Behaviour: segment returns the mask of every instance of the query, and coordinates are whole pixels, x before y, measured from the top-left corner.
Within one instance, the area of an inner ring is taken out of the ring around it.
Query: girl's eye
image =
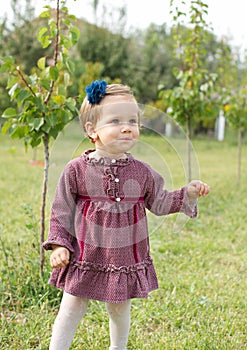
[[[113,124],[119,124],[119,119],[112,119],[111,122]]]
[[[128,123],[133,125],[137,124],[137,120],[135,119],[131,119],[128,121],[130,122]]]

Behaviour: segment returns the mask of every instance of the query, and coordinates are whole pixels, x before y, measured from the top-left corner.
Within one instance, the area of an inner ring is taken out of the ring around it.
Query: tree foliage
[[[49,161],[49,142],[51,138],[55,139],[68,122],[72,120],[77,114],[77,109],[76,100],[67,95],[68,88],[71,83],[71,76],[74,66],[73,62],[69,56],[69,51],[77,42],[80,34],[78,28],[74,26],[73,22],[76,17],[68,15],[68,10],[65,6],[60,10],[60,1],[57,0],[57,8],[55,12],[50,6],[46,6],[46,10],[39,16],[47,20],[47,25],[40,28],[38,35],[38,39],[44,49],[53,45],[53,57],[48,57],[44,56],[39,58],[35,67],[31,71],[30,75],[25,74],[23,67],[16,64],[15,60],[12,56],[2,57],[1,63],[0,73],[8,73],[7,88],[12,101],[16,102],[16,108],[9,107],[4,111],[2,117],[7,119],[1,130],[4,134],[8,132],[12,138],[18,138],[23,139],[26,146],[30,145],[36,148],[41,142],[44,147],[44,156],[45,160],[44,175],[42,194],[41,217],[40,247],[41,273],[43,275],[44,257],[42,245],[44,240],[45,226],[45,209],[48,177]]]
[[[190,28],[185,30],[181,23],[185,16],[185,12],[181,10],[182,5],[185,5],[185,1],[181,1],[179,6],[175,5],[176,1],[171,0],[171,10],[175,24],[173,29],[174,41],[176,42],[175,53],[179,60],[179,66],[175,67],[173,71],[178,83],[178,85],[172,89],[166,90],[162,93],[163,97],[170,106],[171,115],[176,119],[179,124],[186,126],[187,137],[188,141],[187,145],[188,149],[188,181],[191,180],[190,141],[192,130],[192,124],[201,119],[204,114],[205,110],[209,110],[209,106],[211,106],[210,96],[216,78],[215,74],[209,72],[202,64],[202,58],[205,53],[204,47],[207,24],[203,16],[207,15],[207,5],[200,0],[191,1],[189,15],[189,24]]]
[[[56,21],[53,17],[50,7],[40,15],[49,18],[49,28],[43,27],[39,30],[38,38],[43,48],[50,46],[54,39],[57,40],[53,58],[42,57],[37,61],[37,66],[33,68],[31,75],[26,75],[22,66],[16,65],[15,59],[11,56],[2,58],[1,73],[8,72],[9,76],[7,86],[11,100],[16,101],[17,105],[16,109],[11,107],[5,110],[2,116],[8,120],[4,125],[3,132],[9,131],[10,135],[15,138],[24,138],[25,144],[34,147],[38,146],[46,133],[51,137],[56,138],[58,134],[69,121],[73,118],[76,111],[76,102],[73,98],[67,97],[67,89],[71,82],[71,74],[73,71],[73,63],[69,57],[68,51],[77,40],[80,32],[68,21],[67,9],[63,8],[65,17],[60,20],[63,25],[63,31],[67,31],[66,35],[56,31]]]
[[[130,65],[129,70],[131,71],[130,80],[131,85],[135,87],[138,98],[143,103],[148,103],[157,100],[159,85],[165,81],[166,87],[172,87],[175,83],[175,79],[172,73],[172,67],[174,66],[175,62],[173,55],[173,39],[166,25],[159,25],[151,24],[146,30],[135,32],[130,43]]]
[[[227,118],[228,123],[234,129],[238,131],[238,145],[237,168],[237,184],[239,187],[241,180],[241,171],[242,155],[242,151],[243,135],[247,128],[247,81],[246,76],[247,68],[242,67],[242,78],[238,77],[238,72],[235,68],[231,70],[231,75],[237,84],[229,85],[228,89],[224,89],[223,97],[224,111]]]
[[[73,81],[67,88],[67,96],[76,96],[84,87],[90,77],[94,79],[105,78],[109,81],[118,81],[129,84],[133,89],[139,102],[159,105],[164,110],[172,103],[160,95],[158,91],[174,92],[173,110],[178,121],[185,124],[184,113],[194,107],[195,114],[191,118],[193,130],[205,130],[214,127],[214,123],[219,111],[218,97],[223,92],[218,89],[212,96],[212,83],[215,77],[212,73],[217,73],[219,78],[216,84],[227,87],[228,79],[221,79],[221,52],[231,50],[228,42],[218,41],[214,34],[210,31],[205,20],[207,12],[207,6],[200,1],[192,2],[188,25],[183,22],[186,16],[182,6],[185,2],[178,2],[179,13],[176,13],[176,4],[174,0],[172,10],[175,26],[170,30],[165,24],[161,25],[152,24],[144,30],[138,30],[126,33],[125,29],[126,19],[126,12],[124,8],[120,8],[114,11],[108,8],[99,14],[100,1],[92,2],[95,13],[95,22],[97,26],[80,19],[76,19],[76,26],[80,29],[81,35],[78,43],[70,53],[70,59],[74,68],[70,74]],[[38,44],[35,33],[38,27],[43,27],[49,19],[43,18],[33,19],[32,7],[25,19],[23,11],[20,19],[6,29],[6,21],[3,21],[2,26],[2,53],[15,57],[16,63],[26,75],[32,75],[33,65],[40,57],[46,56],[47,60],[52,60],[52,44],[44,48]],[[15,107],[15,101],[9,102],[4,88],[6,84],[7,74],[2,74],[0,81],[0,113],[8,106]],[[177,111],[177,100],[187,109]],[[17,8],[20,8],[20,0],[13,0],[16,4],[16,16],[18,16]],[[31,4],[33,0],[26,0],[21,3],[26,8],[25,1]],[[234,62],[236,68],[239,62]]]

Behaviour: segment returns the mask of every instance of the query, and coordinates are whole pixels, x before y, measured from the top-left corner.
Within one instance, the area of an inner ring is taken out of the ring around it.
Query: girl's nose
[[[131,132],[130,128],[128,124],[129,123],[123,123],[122,125],[121,132],[127,133],[125,132]]]

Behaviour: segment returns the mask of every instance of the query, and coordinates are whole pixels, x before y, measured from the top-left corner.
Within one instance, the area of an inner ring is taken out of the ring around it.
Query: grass
[[[179,215],[158,218],[149,214],[151,248],[160,284],[159,290],[152,293],[147,300],[134,300],[132,308],[132,325],[130,333],[128,350],[194,350],[239,350],[247,348],[247,320],[246,316],[247,228],[246,212],[247,202],[247,186],[246,175],[247,171],[246,144],[243,150],[242,179],[241,188],[236,188],[236,161],[237,149],[235,143],[200,139],[193,141],[195,161],[194,168],[195,173],[199,172],[202,179],[210,184],[211,192],[208,197],[199,200],[199,218],[184,222]],[[44,280],[39,277],[39,216],[43,170],[41,166],[32,166],[30,162],[33,156],[32,150],[25,152],[20,141],[13,141],[6,137],[0,136],[0,159],[1,163],[0,182],[1,201],[0,206],[0,282],[1,314],[0,343],[2,349],[38,349],[47,350],[51,331],[62,293],[47,284],[50,270],[47,257]],[[182,143],[179,139],[171,145],[161,138],[146,135],[132,153],[150,163],[168,179],[168,186],[180,187],[185,183]],[[108,320],[104,303],[91,302],[87,315],[78,328],[71,349],[92,350],[107,349],[109,345]],[[59,173],[65,162],[89,146],[87,141],[80,142],[80,136],[77,131],[67,138],[59,140],[54,144],[51,154],[51,181],[49,189],[50,199]],[[42,154],[40,149],[37,156],[42,161]],[[46,215],[49,216],[49,202]]]

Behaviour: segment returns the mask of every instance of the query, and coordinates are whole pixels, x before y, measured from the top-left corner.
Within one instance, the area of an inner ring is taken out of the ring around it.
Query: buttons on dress
[[[121,200],[121,198],[117,197],[116,200],[118,202],[122,201]]]
[[[114,180],[117,184],[119,182],[119,178],[115,178]]]
[[[116,159],[112,159],[111,162],[111,163],[115,164],[113,163],[116,163]]]

